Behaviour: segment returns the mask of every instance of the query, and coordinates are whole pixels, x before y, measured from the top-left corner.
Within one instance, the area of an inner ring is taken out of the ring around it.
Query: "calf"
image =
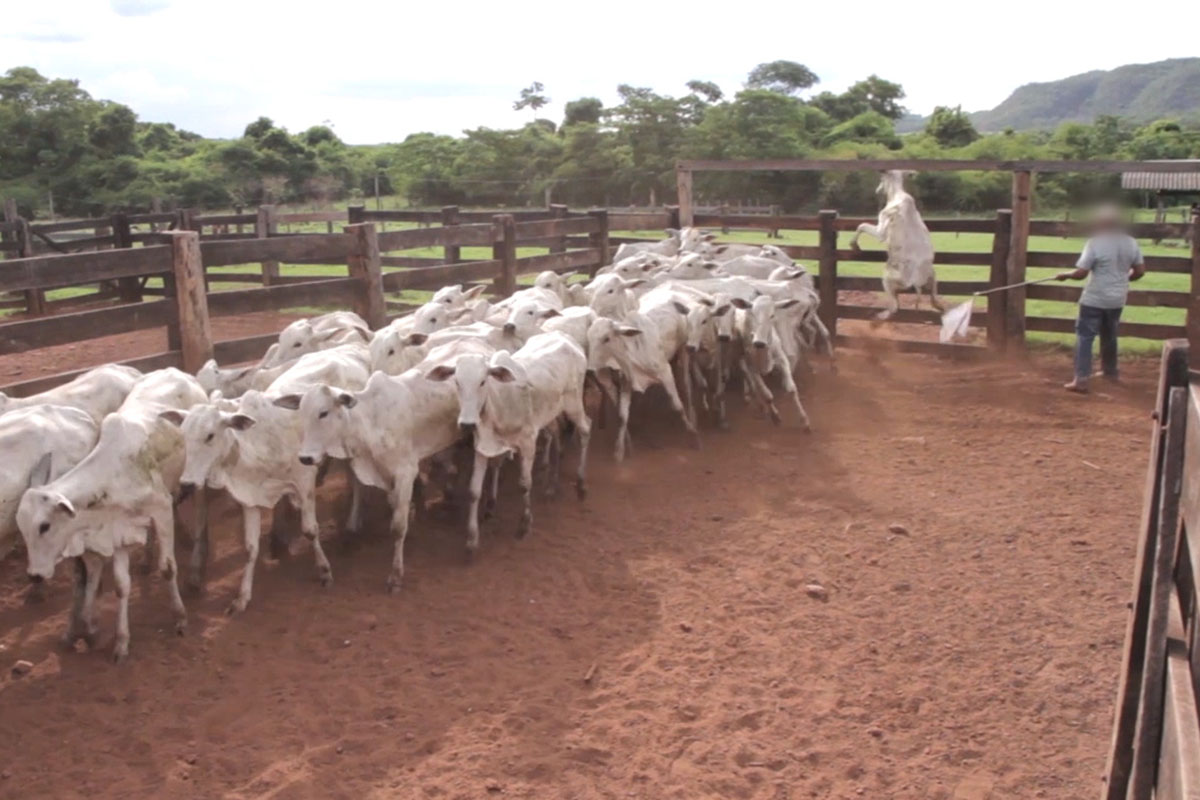
[[[424,374],[432,382],[452,381],[459,404],[458,424],[464,433],[472,434],[475,458],[470,487],[467,548],[469,558],[477,551],[479,542],[478,508],[488,461],[515,452],[520,462],[524,507],[517,533],[518,539],[527,534],[532,522],[531,500],[532,474],[539,432],[552,425],[564,414],[580,435],[580,453],[576,489],[581,500],[586,496],[586,463],[591,424],[584,410],[583,393],[587,361],[581,348],[564,333],[554,332],[535,335],[516,353],[495,352],[489,357],[483,352],[466,352],[446,363],[438,364]]]
[[[5,468],[0,472],[0,559],[4,558],[14,545],[19,534],[16,522],[17,508],[22,496],[30,486],[42,485],[58,478],[84,458],[95,445],[98,435],[98,424],[85,412],[77,408],[49,405],[31,405],[0,415],[0,452],[4,453]]]
[[[36,583],[52,577],[57,563],[64,558],[76,558],[75,598],[66,635],[69,644],[82,637],[91,643],[95,635],[94,600],[104,560],[111,558],[119,606],[113,658],[119,662],[128,655],[129,637],[130,549],[147,543],[147,532],[152,530],[157,540],[159,566],[167,583],[178,634],[186,629],[186,613],[179,594],[174,546],[173,495],[177,489],[185,458],[184,440],[178,428],[160,417],[163,411],[187,409],[207,399],[195,379],[173,368],[150,373],[137,382],[120,408],[102,421],[96,447],[74,467],[56,479],[26,492],[18,506],[17,521],[28,552],[28,575]]]
[[[98,424],[110,413],[116,410],[124,401],[134,385],[143,374],[137,370],[124,365],[108,364],[88,371],[69,382],[32,396],[12,399],[0,391],[0,415],[15,409],[37,405],[50,405],[72,407],[84,411]]]
[[[308,353],[331,348],[343,344],[358,342],[369,342],[372,336],[369,326],[362,318],[353,312],[337,311],[309,319],[299,320],[288,325],[280,334],[277,348],[269,350],[259,366],[266,368],[279,366]]]
[[[395,377],[376,371],[361,391],[349,391],[321,385],[308,388],[303,394],[284,395],[274,401],[280,406],[300,410],[302,436],[299,459],[304,465],[315,465],[327,457],[348,459],[357,480],[388,492],[392,508],[392,530],[395,537],[392,566],[386,586],[393,592],[400,588],[403,576],[403,549],[408,527],[414,480],[418,478],[421,461],[452,446],[459,438],[458,405],[451,386],[425,380],[424,375],[431,368],[475,347],[490,353],[491,349],[480,340],[468,339],[447,344],[431,352],[420,370],[410,370]]]
[[[792,366],[784,349],[776,323],[776,310],[789,308],[798,302],[794,298],[777,302],[766,296],[759,296],[747,309],[743,300],[733,300],[734,305],[739,306],[736,319],[738,339],[741,346],[740,365],[749,390],[764,406],[774,423],[781,424],[781,419],[771,391],[763,379],[774,372],[779,372],[782,385],[794,402],[802,427],[807,431],[811,429],[808,416],[799,398],[792,372]]]

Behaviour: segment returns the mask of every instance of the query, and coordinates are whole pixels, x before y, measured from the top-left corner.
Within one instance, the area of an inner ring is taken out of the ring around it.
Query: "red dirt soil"
[[[1149,360],[1126,365],[1126,385],[1079,398],[1061,391],[1067,358],[969,365],[887,352],[844,354],[840,375],[818,374],[806,397],[816,433],[798,432],[786,409],[783,428],[737,412],[732,433],[707,432],[703,451],[693,451],[667,416],[634,431],[634,457],[619,467],[611,459],[612,426],[594,436],[590,497],[536,500],[533,534],[515,541],[517,502],[510,485],[473,566],[462,563],[462,529],[448,519],[418,523],[409,536],[406,585],[397,597],[383,593],[390,551],[385,512],[376,501],[365,537],[346,551],[331,542],[334,585],[320,589],[307,548],[280,562],[261,560],[250,609],[233,619],[223,616],[242,565],[236,513],[222,497],[213,512],[214,558],[207,595],[189,599],[189,635],[175,638],[160,578],[135,580],[131,658],[123,667],[108,663],[115,607],[106,575],[100,652],[62,652],[57,644],[70,594],[64,567],[43,605],[25,606],[21,563],[0,563],[0,797],[466,798],[1055,798],[1088,796],[1097,790],[1108,738],[1132,567],[1155,367]],[[346,501],[332,479],[319,508],[327,536],[333,536]],[[18,658],[35,664],[25,677],[8,675]],[[827,600],[808,595],[813,582],[825,587]]]

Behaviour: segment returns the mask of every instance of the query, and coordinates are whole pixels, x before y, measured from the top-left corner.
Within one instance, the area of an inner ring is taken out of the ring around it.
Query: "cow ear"
[[[647,282],[645,281],[647,280],[640,278],[630,280],[626,280],[623,282],[624,288],[629,289],[639,286]]]
[[[186,418],[186,411],[175,409],[167,409],[159,413],[159,418],[163,419],[177,426],[181,426]]]
[[[274,399],[273,404],[278,407],[293,410],[298,410],[302,397],[298,394],[285,394]]]
[[[740,309],[745,310],[751,308],[751,304],[741,298],[733,298],[731,301],[732,305]]]
[[[642,330],[636,327],[625,325],[617,325],[616,330],[620,335],[628,337],[637,336],[642,334]]]
[[[710,298],[706,297],[701,297],[703,298],[698,298],[698,302],[710,308],[715,307],[715,301]]]
[[[673,238],[678,237],[681,233],[679,229],[668,228],[663,232],[669,237]]]
[[[557,309],[549,308],[543,312],[541,316],[544,319],[553,318],[551,317],[561,316],[561,313]]]
[[[409,346],[417,346],[425,343],[429,337],[425,333],[412,332],[402,339],[402,343]]]
[[[687,315],[689,310],[684,304],[676,300],[675,299],[672,303],[675,310],[682,315]]]
[[[52,468],[52,453],[48,452],[43,454],[33,468],[30,474],[28,484],[28,488],[34,488],[42,486],[49,482]]]
[[[241,413],[236,413],[230,415],[223,420],[225,425],[239,431],[244,431],[256,424],[256,420],[251,416]]]
[[[349,392],[339,392],[336,398],[338,404],[346,408],[352,408],[356,406],[357,402],[355,395]]]
[[[496,365],[489,368],[488,374],[492,378],[502,383],[510,383],[515,381],[516,377],[510,368],[503,365]]]
[[[427,380],[439,382],[443,382],[454,376],[456,367],[447,365],[439,365],[428,371],[425,376]]]
[[[71,518],[76,518],[76,511],[73,505],[65,498],[60,498],[56,504],[55,508]]]
[[[714,316],[723,316],[731,310],[732,306],[729,304],[722,304],[719,308],[715,309],[713,313]]]
[[[478,296],[484,292],[486,288],[486,284],[479,284],[472,287],[464,292],[464,299],[472,299]]]
[[[793,298],[780,301],[775,303],[775,307],[778,309],[784,309],[792,307],[798,304],[800,300]]]

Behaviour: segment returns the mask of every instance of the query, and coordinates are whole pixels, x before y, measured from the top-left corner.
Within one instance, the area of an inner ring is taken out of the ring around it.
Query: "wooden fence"
[[[558,211],[552,218],[520,221],[512,214],[492,215],[488,220],[426,228],[379,232],[369,212],[351,208],[351,218],[366,219],[346,226],[343,233],[231,238],[213,238],[188,228],[153,233],[142,246],[81,253],[54,253],[0,261],[0,292],[43,292],[47,289],[131,281],[140,285],[149,277],[161,277],[163,298],[0,323],[0,355],[151,328],[165,328],[165,351],[125,362],[144,369],[176,365],[193,372],[212,356],[222,363],[237,363],[260,357],[278,333],[229,341],[213,341],[209,320],[218,317],[315,305],[352,308],[376,328],[387,320],[385,293],[414,289],[433,290],[452,283],[490,282],[493,296],[505,296],[514,291],[519,275],[547,270],[593,272],[607,261],[609,252],[607,211],[601,210],[570,216]],[[346,264],[346,277],[292,278],[261,287],[228,291],[206,291],[207,281],[227,279],[228,273],[207,273],[212,268],[256,262]],[[36,393],[73,377],[74,371],[1,387],[16,397]],[[443,258],[405,259],[381,255],[386,252],[427,247],[443,247]],[[463,261],[457,256],[465,246],[489,246],[490,259]],[[546,247],[547,254],[518,256],[518,247]],[[402,269],[387,269],[403,259]]]
[[[1200,435],[1200,376],[1188,370],[1189,343],[1174,339],[1164,345],[1158,394],[1151,422],[1149,460],[1137,541],[1132,598],[1125,639],[1111,745],[1101,795],[1104,800],[1189,800],[1200,797],[1200,711],[1196,700],[1200,687]]]
[[[704,228],[740,228],[767,232],[780,229],[818,232],[818,245],[775,245],[792,257],[819,264],[816,281],[821,300],[821,317],[831,332],[837,336],[839,320],[871,320],[881,308],[848,302],[843,292],[880,292],[880,278],[839,275],[840,262],[886,262],[884,250],[854,251],[838,247],[838,232],[851,231],[864,222],[875,223],[875,218],[842,217],[830,209],[813,216],[694,214],[694,225]],[[973,292],[1026,280],[1028,267],[1073,269],[1078,256],[1069,252],[1029,251],[1025,237],[1023,259],[1011,259],[1013,212],[1001,209],[993,219],[932,219],[925,221],[931,232],[990,234],[993,242],[989,252],[937,251],[934,264],[979,267],[979,279],[963,281],[938,280],[940,295],[969,295]],[[988,349],[998,351],[1024,346],[1026,331],[1073,333],[1074,319],[1027,314],[1027,298],[1076,303],[1083,289],[1077,285],[1041,285],[987,295],[986,308],[971,315],[971,327],[985,330]],[[1200,348],[1200,300],[1190,291],[1140,290],[1130,290],[1127,305],[1187,308],[1187,325],[1121,322],[1122,335],[1162,340],[1187,336]],[[1190,274],[1192,287],[1200,290],[1200,244],[1197,240],[1200,217],[1188,224],[1134,224],[1130,232],[1138,238],[1191,238],[1191,252],[1178,256],[1146,256],[1147,271]],[[613,230],[643,230],[677,226],[677,211],[670,210],[656,213],[632,212],[611,216]],[[1086,235],[1086,226],[1080,223],[1035,220],[1027,223],[1028,234],[1057,237]],[[898,349],[923,352],[972,355],[983,348],[967,345],[944,345],[930,341],[896,339]],[[940,323],[940,315],[932,310],[900,309],[892,319],[901,323]],[[614,243],[639,240],[627,237],[615,237]],[[853,344],[849,337],[839,336],[839,342]]]

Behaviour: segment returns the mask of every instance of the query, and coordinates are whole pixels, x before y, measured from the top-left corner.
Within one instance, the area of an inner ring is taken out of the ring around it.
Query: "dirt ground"
[[[106,591],[99,652],[62,652],[57,644],[70,594],[64,567],[44,605],[25,606],[21,564],[0,563],[0,797],[464,798],[1076,798],[1096,792],[1107,746],[1131,572],[1156,362],[1129,362],[1125,385],[1078,398],[1061,392],[1067,357],[971,365],[896,353],[845,352],[839,375],[819,374],[805,397],[816,431],[811,435],[737,412],[732,433],[707,432],[703,451],[692,450],[665,416],[634,431],[636,452],[623,466],[611,461],[611,426],[594,437],[590,497],[536,501],[533,534],[514,539],[517,504],[509,486],[473,566],[462,562],[463,535],[453,520],[422,522],[409,536],[406,585],[397,597],[383,593],[390,550],[384,511],[376,502],[366,536],[346,548],[330,544],[335,583],[321,590],[308,551],[260,564],[252,606],[234,619],[223,615],[242,565],[235,512],[223,498],[214,512],[215,559],[206,595],[189,599],[190,632],[176,638],[160,578],[134,581],[132,655],[123,667],[109,664],[115,601]],[[345,504],[336,479],[324,488],[320,516],[331,539]],[[35,664],[22,678],[8,674],[18,658]]]

